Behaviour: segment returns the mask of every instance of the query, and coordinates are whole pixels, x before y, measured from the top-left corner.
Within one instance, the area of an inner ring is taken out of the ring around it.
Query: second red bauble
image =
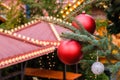
[[[74,40],[64,40],[66,41],[61,41],[60,45],[59,46],[57,51],[58,57],[62,63],[63,62],[65,64],[70,65],[74,64],[79,62],[79,61],[82,57],[83,54],[82,53],[81,48],[82,50],[82,45],[78,42]]]
[[[94,21],[93,17],[83,12],[83,13],[75,17],[75,19],[81,23],[86,30],[92,34],[93,34],[96,28],[95,19]],[[72,23],[73,26],[79,29],[79,27],[74,20]]]

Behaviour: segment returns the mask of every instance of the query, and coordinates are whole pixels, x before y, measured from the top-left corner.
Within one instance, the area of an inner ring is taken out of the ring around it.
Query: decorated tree
[[[102,80],[104,79],[107,80],[107,79],[112,79],[116,77],[116,74],[119,70],[120,65],[119,60],[120,60],[119,55],[119,51],[120,53],[119,47],[112,42],[112,35],[105,31],[103,36],[98,35],[94,33],[95,28],[90,28],[88,29],[92,29],[94,34],[91,34],[85,27],[85,25],[89,22],[85,23],[82,23],[84,22],[86,22],[87,18],[86,19],[84,15],[84,17],[83,22],[77,18],[66,17],[69,18],[70,22],[74,21],[77,25],[77,29],[75,26],[76,25],[70,25],[72,24],[67,22],[59,19],[52,18],[46,17],[41,17],[42,20],[63,26],[65,28],[67,28],[73,32],[67,33],[66,32],[61,35],[61,37],[68,39],[77,41],[78,42],[82,45],[82,51],[81,48],[78,50],[81,50],[83,54],[83,58],[79,60],[80,65],[83,71],[85,70],[86,72],[83,73],[85,78],[88,80],[92,79],[93,80],[97,80],[102,78]],[[68,57],[69,55],[68,56],[69,50],[68,53],[63,51],[58,47],[58,56],[63,63],[68,64],[68,62],[71,60],[64,59],[64,57]],[[98,0],[96,1],[92,0],[94,1],[87,1],[82,5],[80,5],[79,9],[83,9],[83,5],[85,8],[85,5],[96,3],[96,4],[101,1]],[[100,58],[102,57],[104,56],[108,63],[104,64],[99,61]],[[116,63],[112,63],[112,60],[117,60],[117,62]],[[73,16],[74,17],[73,14],[69,14],[69,16]],[[73,52],[72,54],[76,55],[77,54]],[[106,4],[109,5],[111,5],[111,3]],[[104,76],[104,78],[103,78],[99,76]],[[105,76],[108,76],[108,78],[107,77],[105,78]],[[93,21],[89,21],[90,23]],[[64,51],[64,47],[62,47],[63,49]],[[78,61],[74,62],[74,63],[78,62]],[[76,12],[78,10],[77,8]],[[94,25],[95,24],[91,25],[94,26]],[[65,52],[64,53],[64,54],[61,53]],[[73,64],[72,61],[71,64]],[[108,9],[107,7],[106,10]],[[91,26],[90,24],[89,27]],[[73,13],[75,13],[74,11]],[[92,69],[92,73],[91,71]],[[62,46],[62,43],[61,44]],[[61,46],[60,47],[61,49]],[[66,48],[65,49],[66,51]],[[92,74],[93,73],[95,74]],[[105,74],[102,74],[103,73]]]

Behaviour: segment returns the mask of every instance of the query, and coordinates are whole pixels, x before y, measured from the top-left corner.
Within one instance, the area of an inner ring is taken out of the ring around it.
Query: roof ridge
[[[31,26],[39,23],[42,21],[40,19],[36,19],[34,20],[33,20],[24,24],[19,26],[15,28],[10,30],[12,32],[17,32],[21,30],[25,29],[29,27],[33,27]]]
[[[59,35],[54,26],[52,23],[49,23],[51,29],[58,41],[61,41],[61,39]]]
[[[48,22],[54,24],[58,24],[57,21],[62,22],[60,23],[65,23],[69,25],[73,25],[72,24],[63,20],[62,19],[51,16],[46,16],[48,17],[44,16],[41,16],[37,18],[36,19],[24,24],[19,26],[15,28],[10,30],[12,32],[17,32],[26,28],[31,27],[33,27],[31,26],[39,23],[42,21]],[[54,23],[52,23],[52,20],[56,22]],[[60,24],[59,23],[59,25],[60,25]]]

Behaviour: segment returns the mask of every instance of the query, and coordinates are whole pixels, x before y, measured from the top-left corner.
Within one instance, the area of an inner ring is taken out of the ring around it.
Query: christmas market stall
[[[27,41],[37,45],[48,46],[48,45],[53,46],[57,48],[60,44],[60,41],[63,39],[60,37],[60,33],[61,35],[63,31],[68,32],[70,32],[70,30],[64,28],[58,25],[57,25],[50,23],[40,20],[40,19],[41,18],[34,20],[18,27],[19,28],[11,29],[11,31],[9,32],[14,33],[21,35],[21,37],[25,39]],[[44,68],[42,70],[42,71],[36,68],[37,69],[33,68],[28,68],[27,67],[26,72],[25,74],[29,76],[34,76],[46,78],[57,79],[72,79],[72,80],[77,78],[81,76],[82,75],[77,73],[67,72],[67,70],[66,65],[62,66],[64,67],[64,70],[60,71],[59,69],[59,71],[53,70],[51,70],[55,68],[53,67],[55,64],[52,66],[51,65],[56,61],[52,60],[50,61],[49,59],[53,57],[53,59],[56,54],[54,52],[52,55],[48,55],[46,56],[50,58],[44,58],[48,60],[47,62],[51,62],[46,64],[46,65],[44,64],[43,63],[45,63],[45,60],[42,60],[42,61],[44,62],[41,63],[40,63],[40,67]],[[46,66],[47,64],[48,67],[49,65],[48,70],[45,70],[45,67],[42,67],[43,65]],[[40,72],[36,73],[36,70]],[[52,74],[46,74],[50,72]],[[40,59],[38,60],[41,61],[41,60],[42,59]],[[43,56],[39,57],[41,58],[41,57]]]
[[[57,48],[59,46],[61,39],[59,35],[60,34],[64,31],[68,31],[69,33],[69,30],[63,28],[57,25],[51,24],[53,23],[49,23],[39,20],[41,19],[38,19],[34,20],[23,25],[20,25],[19,27],[12,29],[11,30],[7,32],[7,29],[6,32],[11,34],[15,34],[15,36],[18,35],[17,38],[24,40],[26,42],[30,43],[34,45],[46,47],[49,46],[53,46]],[[46,78],[64,79],[62,78],[66,79],[64,78],[71,79],[75,79],[81,76],[81,74],[69,73],[68,71],[66,75],[66,70],[63,71],[56,71],[55,73],[58,72],[58,76],[57,74],[58,77],[51,77],[49,76]],[[45,74],[43,76],[39,76],[42,75],[43,72],[40,74],[39,75],[38,77],[44,77],[46,73],[47,75],[48,75],[46,71],[44,71]],[[7,2],[3,2],[6,3],[7,6],[10,2],[9,1]],[[30,68],[26,68],[25,70],[29,71],[28,69]],[[53,76],[54,74],[54,72],[53,70],[53,75],[50,76]],[[38,76],[34,74],[34,75],[31,76]],[[50,66],[52,65],[48,64],[47,67],[48,65]],[[51,70],[47,70],[48,72]],[[9,8],[11,7],[6,6]],[[26,71],[25,74],[27,73]],[[18,5],[17,7],[19,7]],[[65,67],[64,69],[66,69]],[[64,71],[64,75],[63,73]],[[73,74],[73,78],[72,76]],[[69,77],[70,76],[72,77]]]

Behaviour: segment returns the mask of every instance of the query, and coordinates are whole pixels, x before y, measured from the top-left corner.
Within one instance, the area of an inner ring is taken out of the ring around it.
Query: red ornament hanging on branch
[[[94,20],[92,16],[89,15],[84,12],[83,13],[75,17],[76,20],[80,22],[83,26],[89,33],[93,34],[96,28],[95,20]],[[79,27],[75,21],[74,22],[73,20],[72,25],[78,29],[79,29]]]
[[[62,41],[59,46],[58,48],[57,55],[58,53],[58,57],[61,61],[62,62],[65,64],[70,65],[74,64],[79,62],[79,61],[82,57],[83,55],[81,49],[82,49],[82,45],[78,42],[74,40],[64,40],[66,41]]]

